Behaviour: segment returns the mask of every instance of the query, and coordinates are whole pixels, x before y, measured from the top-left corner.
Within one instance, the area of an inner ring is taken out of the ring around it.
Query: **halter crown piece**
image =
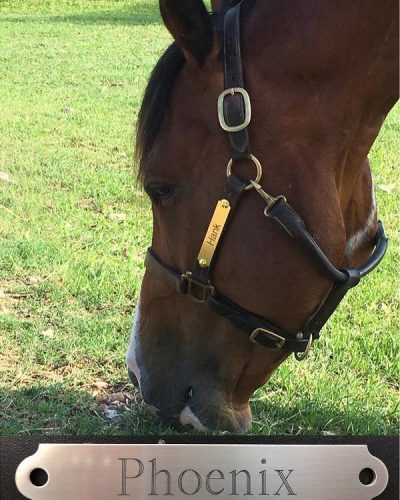
[[[387,247],[387,240],[382,223],[378,222],[374,251],[364,265],[355,269],[338,269],[330,261],[309,232],[302,218],[287,202],[284,196],[273,196],[265,192],[259,184],[262,177],[262,167],[259,161],[250,151],[248,128],[251,118],[251,105],[250,96],[244,88],[244,83],[241,56],[240,23],[241,1],[226,12],[224,22],[224,67],[225,89],[218,98],[218,116],[221,127],[227,132],[231,147],[232,157],[227,166],[227,181],[221,198],[218,202],[201,248],[192,271],[181,273],[173,269],[162,261],[150,248],[147,252],[145,263],[147,269],[166,285],[198,302],[203,303],[216,313],[230,320],[234,325],[245,333],[251,341],[271,349],[285,349],[295,353],[296,359],[301,360],[306,358],[314,340],[318,339],[322,328],[336,309],[348,290],[358,284],[361,278],[373,270],[383,260]],[[263,215],[275,221],[293,238],[302,242],[334,283],[332,290],[317,311],[298,333],[294,334],[258,315],[243,308],[218,292],[212,284],[212,276],[216,258],[225,234],[244,192],[252,189],[261,196],[266,203]],[[254,163],[257,173],[255,180],[249,181],[242,180],[231,171],[236,161],[250,161]]]

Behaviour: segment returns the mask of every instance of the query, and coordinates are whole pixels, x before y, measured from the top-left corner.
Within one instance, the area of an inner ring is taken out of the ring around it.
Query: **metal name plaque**
[[[151,498],[155,496],[182,499],[194,498],[198,500],[244,498],[286,498],[293,497],[297,500],[371,500],[385,490],[388,482],[388,472],[386,466],[378,459],[370,454],[366,445],[235,445],[157,444],[153,445],[123,444],[40,444],[37,452],[23,461],[16,471],[16,484],[22,494],[31,500],[105,500],[129,498],[137,500]]]

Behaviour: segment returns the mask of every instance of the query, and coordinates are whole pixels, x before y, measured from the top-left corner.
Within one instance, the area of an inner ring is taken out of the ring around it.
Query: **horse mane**
[[[185,63],[185,58],[182,51],[175,41],[167,49],[161,57],[154,68],[149,79],[144,95],[138,117],[136,131],[135,159],[139,167],[138,175],[139,179],[143,179],[143,166],[150,153],[154,140],[162,125],[174,83],[178,74]]]
[[[144,172],[144,166],[152,148],[153,143],[157,134],[161,129],[172,91],[177,76],[185,63],[185,58],[183,52],[176,42],[173,42],[162,55],[151,73],[144,95],[138,117],[136,129],[135,160],[138,166],[138,178],[142,181]],[[210,14],[216,30],[217,35],[221,40],[223,29],[223,21],[225,13],[228,9],[241,1],[239,0],[222,0],[219,7],[218,11]],[[243,14],[245,17],[254,3],[254,0],[243,0],[244,7]]]

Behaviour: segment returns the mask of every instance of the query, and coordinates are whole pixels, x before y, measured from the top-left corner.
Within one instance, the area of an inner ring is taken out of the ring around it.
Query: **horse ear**
[[[212,51],[214,38],[214,32],[212,23],[210,17],[202,0],[160,0],[160,11],[165,25],[183,51],[188,60],[192,59],[197,63],[202,65],[207,57]]]

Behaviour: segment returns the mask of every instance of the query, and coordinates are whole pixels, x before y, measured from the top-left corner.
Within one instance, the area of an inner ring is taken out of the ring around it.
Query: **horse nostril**
[[[187,392],[187,399],[191,399],[193,396],[193,388],[191,387],[190,386]]]

